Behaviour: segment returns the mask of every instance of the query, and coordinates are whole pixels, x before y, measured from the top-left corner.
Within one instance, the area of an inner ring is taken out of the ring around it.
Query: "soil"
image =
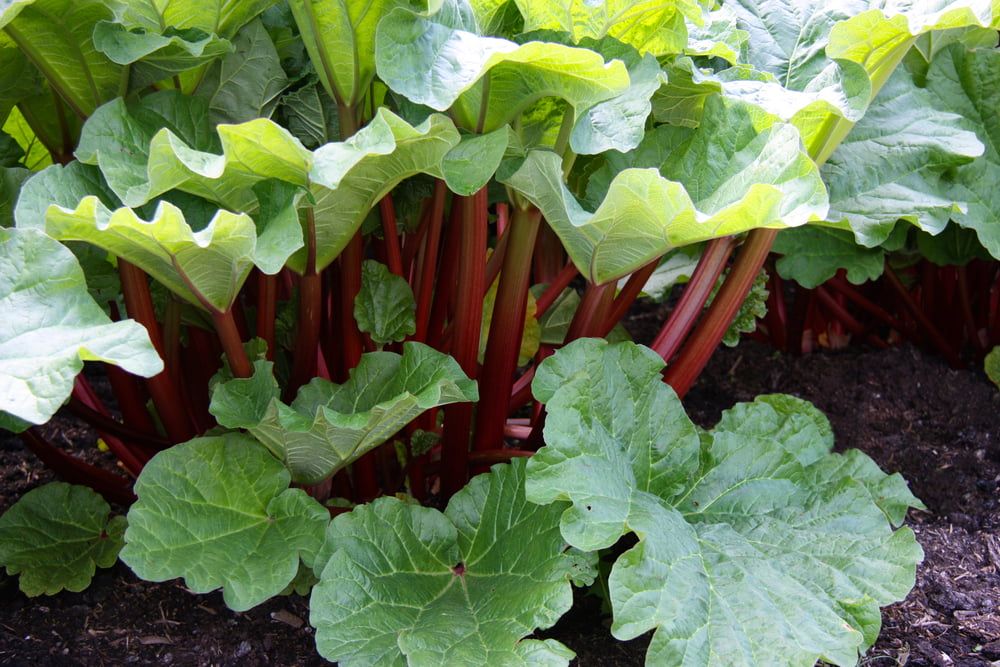
[[[949,370],[942,362],[909,347],[876,352],[858,348],[797,358],[777,355],[770,348],[748,341],[735,349],[721,349],[685,402],[694,419],[706,427],[716,422],[723,409],[762,393],[787,392],[812,401],[830,417],[840,449],[859,448],[871,455],[885,470],[901,472],[930,511],[912,512],[907,520],[927,554],[918,570],[916,587],[906,600],[885,610],[882,636],[861,662],[865,665],[957,666],[998,667],[1000,659],[1000,392],[978,372]],[[246,613],[229,612],[218,594],[191,596],[179,582],[153,584],[137,580],[124,565],[99,572],[89,590],[28,601],[11,579],[0,582],[0,665],[325,665],[315,652],[305,599],[295,596],[278,598]],[[624,643],[611,639],[597,598],[580,595],[576,607],[543,636],[558,638],[577,652],[579,666],[642,665],[647,637]],[[0,512],[27,490],[52,478],[14,438],[0,436]],[[59,417],[46,428],[53,441],[84,453],[89,460],[107,463],[107,457],[96,450],[94,434]]]

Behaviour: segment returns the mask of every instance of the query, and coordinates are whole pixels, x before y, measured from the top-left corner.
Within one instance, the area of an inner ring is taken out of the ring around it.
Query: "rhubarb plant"
[[[560,531],[569,544],[586,551],[612,547],[624,534],[633,533],[639,542],[616,559],[608,581],[614,613],[613,635],[626,640],[655,629],[647,656],[647,664],[813,664],[820,659],[839,665],[853,664],[878,635],[880,606],[902,599],[914,583],[914,566],[923,556],[910,528],[896,530],[909,506],[921,506],[898,475],[887,476],[860,451],[832,454],[833,436],[826,419],[810,405],[791,396],[772,395],[732,407],[711,432],[699,432],[685,414],[673,390],[657,381],[664,362],[647,348],[588,339],[568,345],[543,363],[532,385],[536,397],[546,403],[545,446],[527,463],[526,498],[536,503],[571,502],[560,518]]]
[[[996,246],[989,187],[995,157],[996,8],[991,0],[636,2],[334,2],[330,0],[85,0],[0,0],[0,393],[0,423],[60,474],[131,510],[121,559],[147,580],[184,579],[193,591],[221,590],[228,605],[243,610],[318,578],[312,601],[319,651],[346,664],[566,664],[569,649],[531,634],[552,625],[571,604],[571,584],[588,585],[596,555],[631,533],[639,542],[616,560],[610,582],[618,638],[655,630],[650,664],[849,664],[875,638],[879,607],[906,594],[920,550],[900,521],[916,499],[859,453],[831,454],[830,430],[816,410],[786,397],[737,406],[709,433],[696,430],[678,404],[720,342],[734,343],[784,297],[766,257],[777,250],[776,274],[814,285],[843,268],[854,283],[880,274],[886,253],[906,248],[911,227],[928,257],[949,258]],[[92,425],[120,465],[110,471],[59,449],[38,429],[60,409]],[[644,294],[674,304],[647,348],[626,342],[628,309]],[[86,526],[90,537],[107,519],[91,502]],[[19,571],[22,548],[0,549],[9,571]],[[109,405],[93,383],[107,382],[116,400]]]

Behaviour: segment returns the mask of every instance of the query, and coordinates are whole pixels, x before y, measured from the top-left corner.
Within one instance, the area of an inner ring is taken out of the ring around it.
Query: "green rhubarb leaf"
[[[422,344],[409,342],[403,345],[403,354],[380,352],[365,354],[346,382],[339,385],[317,377],[301,390],[290,406],[279,401],[280,389],[274,377],[271,362],[256,361],[253,376],[247,379],[231,379],[218,383],[213,391],[210,411],[224,427],[245,429],[287,466],[296,482],[311,484],[320,482],[387,440],[418,415],[431,408],[452,403],[478,400],[477,384],[467,378],[453,359]]]
[[[913,43],[915,37],[934,31],[972,27],[990,27],[999,17],[994,0],[897,0],[886,2],[869,2],[867,9],[834,26],[830,32],[826,51],[829,58],[852,61],[862,65],[874,81],[885,81]]]
[[[112,5],[116,8],[117,20],[130,29],[141,28],[151,31],[159,31],[168,26],[179,29],[195,29],[207,33],[213,33],[227,39],[232,37],[242,27],[248,23],[270,6],[276,4],[274,0],[123,0]]]
[[[443,178],[442,159],[460,140],[452,121],[440,114],[434,114],[416,128],[385,108],[380,108],[370,123],[344,142],[328,143],[312,153],[286,129],[265,118],[217,128],[217,139],[192,115],[204,106],[185,101],[171,114],[190,122],[173,129],[163,118],[166,114],[148,110],[149,105],[179,98],[166,97],[132,106],[116,100],[100,110],[91,139],[82,145],[81,160],[100,163],[114,189],[128,205],[137,206],[174,189],[199,196],[229,210],[253,212],[262,205],[254,188],[264,180],[276,180],[311,190],[312,221],[315,226],[317,270],[327,267],[353,237],[377,202],[406,178],[423,173]],[[289,259],[290,267],[300,272],[305,269],[306,253],[304,248]],[[111,140],[108,134],[129,129],[138,140]],[[215,153],[211,146],[221,145],[222,154]],[[173,131],[183,129],[186,138]]]
[[[129,372],[149,378],[163,370],[163,365],[149,340],[146,330],[134,321],[112,322],[88,293],[84,274],[72,252],[38,230],[0,229],[0,306],[8,316],[0,319],[0,417],[6,415],[35,424],[42,424],[49,420],[71,393],[75,376],[81,371],[85,360],[102,361],[117,365]]]
[[[218,148],[219,138],[210,124],[208,103],[203,99],[184,95],[177,91],[161,91],[131,102],[118,98],[100,107],[83,126],[75,156],[83,163],[98,166],[108,185],[122,202],[130,206],[140,206],[156,196],[184,184],[178,168],[159,155],[183,141],[183,147],[200,151],[212,151]],[[186,157],[194,151],[189,150],[182,153]]]
[[[149,581],[162,581],[182,577],[191,591],[202,594],[221,588],[226,605],[237,611],[245,611],[281,593],[295,579],[301,560],[310,567],[320,548],[329,518],[328,511],[302,490],[289,488],[290,478],[284,467],[252,439],[235,433],[222,436],[197,438],[159,453],[145,466],[134,487],[138,499],[127,514],[129,523],[120,557],[139,577]]]
[[[234,211],[253,211],[259,204],[252,187],[265,179],[276,179],[303,187],[308,184],[312,155],[285,129],[266,119],[257,119],[235,125],[223,125],[213,129],[206,100],[164,91],[146,97],[135,103],[116,100],[100,108],[85,125],[77,155],[81,161],[99,166],[109,185],[126,205],[139,206],[173,189],[194,194]]]
[[[380,0],[362,3],[347,3],[334,0],[290,0],[289,5],[310,58],[324,88],[330,96],[349,106],[358,103],[366,93],[375,73],[375,50],[376,28],[380,20],[396,7],[411,7],[410,3],[403,0]]]
[[[961,227],[955,224],[950,224],[940,234],[934,235],[922,232],[916,233],[916,245],[921,256],[939,266],[963,266],[975,259],[990,261],[991,257],[989,253],[981,244],[974,230]]]
[[[40,74],[14,42],[0,29],[0,124],[6,119],[13,106],[25,98],[32,96],[44,82]]]
[[[938,54],[931,63],[926,79],[927,89],[934,97],[934,106],[942,111],[956,114],[962,118],[957,123],[964,129],[974,131],[985,146],[985,153],[970,163],[956,168],[947,174],[951,196],[967,204],[966,210],[952,213],[952,218],[961,226],[975,231],[980,241],[993,257],[1000,257],[1000,190],[996,187],[1000,174],[1000,123],[996,111],[1000,102],[1000,53],[992,49],[967,50],[960,44],[954,44]]]
[[[285,94],[281,101],[281,108],[288,131],[300,141],[307,149],[314,150],[324,144],[337,141],[340,137],[338,113],[335,103],[317,82]]]
[[[102,21],[95,26],[93,37],[95,48],[103,53],[113,62],[120,65],[130,65],[129,85],[132,90],[141,90],[156,83],[195,68],[203,66],[232,51],[233,47],[229,41],[194,28],[182,29],[167,28],[161,32],[139,28],[130,30],[120,23]]]
[[[661,303],[667,300],[671,295],[675,286],[687,283],[693,274],[702,254],[702,246],[694,245],[676,249],[666,254],[642,288],[642,295]],[[624,287],[624,278],[619,286]]]
[[[595,283],[619,279],[673,248],[762,227],[777,228],[800,225],[825,217],[828,198],[815,164],[803,151],[797,130],[782,122],[758,129],[751,108],[716,97],[707,100],[703,120],[696,129],[664,126],[649,134],[637,151],[621,157],[609,154],[602,178],[609,186],[593,214],[582,207],[562,182],[560,158],[552,152],[533,151],[513,174],[502,180],[539,208],[583,275]]]
[[[833,3],[822,0],[802,0],[790,3],[773,0],[737,0],[725,5],[736,15],[738,28],[748,32],[746,62],[754,67],[756,72],[734,69],[722,73],[718,79],[726,94],[758,105],[797,127],[810,154],[817,155],[823,150],[829,137],[830,123],[842,119],[853,123],[861,118],[871,97],[873,83],[864,68],[855,62],[836,61],[828,57],[826,49],[831,31],[835,25],[869,8],[867,0],[843,0]]]
[[[76,206],[83,198],[90,196],[98,197],[106,206],[116,206],[118,201],[114,193],[109,189],[100,172],[97,168],[75,161],[65,166],[59,165],[52,165],[35,174],[24,183],[14,211],[16,225],[20,228],[31,228],[44,230],[46,213],[50,205],[55,205],[67,208]]]
[[[459,135],[452,122],[445,115],[433,114],[416,127],[384,108],[380,108],[371,122],[346,141],[325,145],[316,151],[310,176],[316,237],[316,265],[320,270],[333,261],[356,233],[374,206],[405,179],[421,173],[443,178],[442,161],[447,153],[459,143]],[[289,265],[298,272],[305,268],[305,252],[301,251],[291,258]]]
[[[246,215],[220,210],[203,229],[195,233],[181,209],[167,201],[160,201],[150,221],[143,220],[130,208],[109,209],[96,196],[87,196],[73,209],[52,205],[46,213],[45,231],[58,240],[87,242],[136,265],[183,299],[206,310],[223,312],[229,309],[254,265],[256,254],[256,230],[253,220]]]
[[[280,95],[287,87],[289,82],[282,67],[276,48],[261,20],[254,20],[238,32],[232,41],[233,52],[225,55],[210,67],[194,92],[208,101],[211,119],[214,124],[227,123],[239,123],[262,117],[270,117],[280,100]]]
[[[345,667],[374,664],[423,666],[444,665],[492,666],[568,665],[574,653],[554,640],[524,639],[538,628],[549,627],[572,606],[572,580],[577,578],[576,569],[592,570],[594,562],[568,551],[559,530],[559,516],[566,505],[558,503],[543,507],[526,502],[524,494],[525,464],[516,460],[477,477],[451,499],[445,512],[385,497],[341,515],[330,524],[318,565],[324,564],[310,600],[310,622],[316,629],[317,648],[322,656]]]
[[[305,193],[303,189],[289,183],[277,180],[261,181],[252,188],[260,204],[259,208],[254,217],[254,222],[257,228],[257,237],[254,263],[264,274],[275,275],[279,273],[290,256],[304,246],[303,232],[300,223],[297,207]]]
[[[847,279],[856,285],[881,277],[884,268],[885,252],[881,247],[867,248],[857,244],[852,232],[820,226],[808,226],[798,229],[786,230],[779,233],[772,248],[773,252],[782,256],[777,260],[776,267],[781,278],[793,280],[804,287],[812,289],[822,284],[834,276],[841,269],[845,270]]]
[[[587,38],[597,39],[610,36],[643,52],[658,55],[679,53],[688,40],[684,20],[685,16],[700,22],[702,18],[702,9],[698,2],[691,0],[668,2],[660,0],[611,0],[602,2],[543,0],[515,0],[524,20],[524,31],[553,30],[568,33],[574,42],[578,43]]]
[[[737,16],[727,4],[707,13],[700,25],[688,21],[688,41],[683,53],[694,56],[719,57],[733,65],[745,59],[742,55],[747,47],[748,32],[739,28]]]
[[[948,173],[954,168],[968,163],[983,153],[983,146],[974,133],[962,127],[961,116],[935,109],[933,95],[916,86],[910,73],[902,67],[895,72],[862,119],[823,166],[822,175],[829,189],[831,204],[829,221],[849,224],[858,242],[871,248],[886,240],[899,219],[906,220],[931,233],[941,232],[952,214],[966,209],[964,203],[954,199]]]
[[[587,109],[626,90],[630,82],[625,66],[619,61],[605,62],[600,55],[590,50],[551,43],[531,42],[521,45],[503,39],[477,36],[471,9],[455,1],[429,17],[401,8],[390,12],[379,24],[376,37],[376,60],[379,76],[391,89],[412,101],[439,111],[449,110],[463,128],[489,132],[512,121],[532,103],[543,97],[554,97],[564,100],[580,115]],[[482,91],[489,81],[488,95]]]
[[[907,506],[919,505],[898,475],[886,476],[862,453],[833,454],[829,424],[813,406],[791,396],[767,396],[727,412],[715,429],[700,436],[671,389],[659,380],[664,363],[653,351],[630,344],[609,345],[601,340],[585,339],[571,344],[541,364],[534,383],[535,396],[546,403],[545,445],[527,464],[526,497],[535,503],[572,502],[561,518],[561,533],[571,545],[584,549],[606,548],[632,532],[639,541],[616,560],[609,578],[614,637],[627,640],[654,629],[646,664],[727,665],[813,665],[820,660],[839,665],[854,665],[873,637],[879,607],[903,598],[912,586],[922,552],[909,528],[894,530]]]
[[[445,181],[452,192],[464,196],[472,195],[484,187],[494,175],[504,156],[511,138],[511,129],[505,126],[486,134],[463,136],[460,142],[445,155],[441,166]]]
[[[79,592],[88,587],[98,567],[107,568],[115,564],[122,545],[126,522],[124,517],[118,516],[109,519],[110,507],[102,497],[87,487],[57,482],[52,482],[28,492],[0,517],[0,563],[10,575],[20,575],[20,588],[27,596],[54,595],[64,590]]]
[[[577,121],[572,131],[569,145],[577,154],[596,154],[611,150],[625,153],[639,145],[645,133],[647,119],[652,111],[651,97],[667,79],[655,57],[647,53],[645,57],[628,62],[630,85],[622,94],[587,109]]]
[[[38,171],[52,164],[52,158],[41,138],[28,124],[20,108],[14,107],[0,130],[15,139],[25,153],[21,161],[25,167],[33,171]],[[35,97],[21,102],[22,106],[33,110]],[[43,91],[51,93],[43,83],[38,87]],[[74,126],[74,121],[70,120],[67,132],[73,132],[70,128]]]
[[[738,346],[743,334],[755,332],[757,326],[757,321],[767,315],[767,299],[769,295],[767,287],[768,273],[763,269],[752,282],[751,288],[725,333],[722,342],[729,347]],[[706,303],[706,306],[710,304],[721,285],[721,281],[717,284],[717,288]]]
[[[367,332],[377,345],[400,341],[415,332],[415,314],[416,306],[412,290],[405,279],[392,273],[385,265],[373,260],[366,260],[362,266],[362,285],[354,303],[354,317],[361,331]]]
[[[101,104],[117,96],[121,80],[122,67],[114,63],[94,47],[92,36],[96,23],[113,18],[109,3],[102,0],[8,0],[0,5],[0,28],[28,59],[45,77],[51,86],[79,117],[86,118]]]

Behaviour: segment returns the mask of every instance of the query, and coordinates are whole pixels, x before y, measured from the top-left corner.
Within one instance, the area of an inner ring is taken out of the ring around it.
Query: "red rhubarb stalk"
[[[485,353],[480,385],[480,398],[476,422],[475,449],[480,450],[496,449],[502,444],[504,423],[507,416],[509,400],[523,335],[531,273],[531,260],[541,219],[541,213],[533,207],[525,210],[516,210],[510,223],[510,228],[503,238],[509,238],[503,260]]]
[[[684,346],[675,362],[668,367],[664,378],[682,398],[687,393],[718,346],[750,290],[767,257],[777,232],[769,229],[758,229],[749,234],[727,278],[693,334]]]

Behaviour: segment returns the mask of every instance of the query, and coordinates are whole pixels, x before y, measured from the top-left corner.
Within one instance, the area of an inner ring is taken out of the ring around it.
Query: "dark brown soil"
[[[913,665],[996,666],[1000,660],[1000,467],[1000,393],[979,373],[953,371],[937,360],[907,347],[878,353],[859,349],[797,358],[784,357],[748,341],[736,349],[720,351],[686,401],[695,421],[711,426],[724,408],[762,393],[788,392],[815,402],[831,418],[840,448],[857,447],[869,453],[885,470],[901,471],[931,511],[911,513],[909,521],[926,553],[914,591],[905,601],[886,610],[882,637],[861,663],[874,666]],[[122,565],[99,574],[88,591],[28,601],[10,580],[0,585],[0,665],[318,665],[305,600],[297,597],[279,598],[246,613],[236,614],[223,607],[220,595],[192,596],[177,582],[154,584],[139,581]],[[580,666],[642,665],[645,641],[617,642],[610,637],[597,598],[580,596],[577,607],[545,635],[558,638],[578,652]],[[51,479],[15,439],[0,437],[0,512],[28,489]],[[92,434],[59,419],[47,430],[56,442],[73,449],[86,448],[89,460],[100,459]]]

